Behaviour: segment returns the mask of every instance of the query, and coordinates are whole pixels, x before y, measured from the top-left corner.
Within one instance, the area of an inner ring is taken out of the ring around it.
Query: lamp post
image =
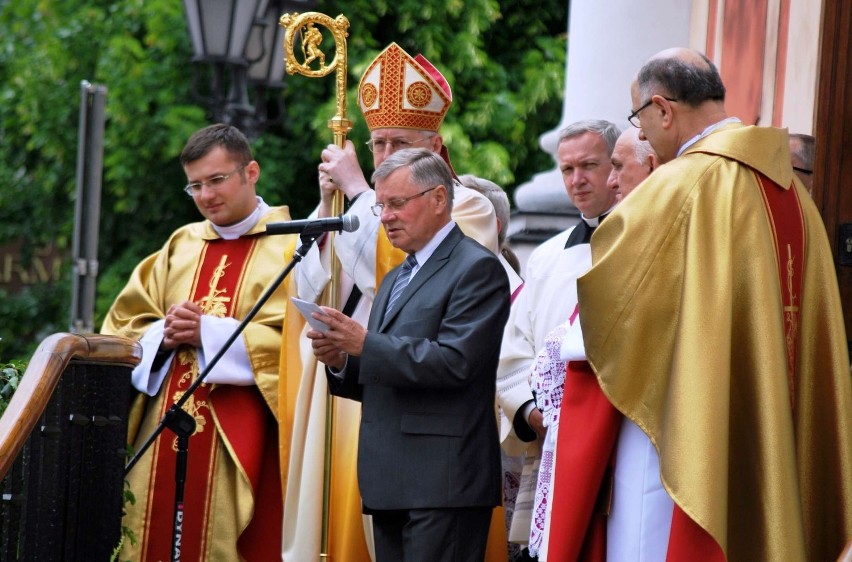
[[[194,87],[194,94],[208,106],[213,121],[233,124],[252,139],[257,137],[269,123],[268,89],[281,89],[284,85],[283,36],[278,25],[278,18],[287,11],[304,11],[315,4],[317,0],[183,0],[184,7],[194,52],[193,62],[209,64],[212,69],[208,95],[203,95]],[[255,90],[253,101],[249,96],[249,85]]]

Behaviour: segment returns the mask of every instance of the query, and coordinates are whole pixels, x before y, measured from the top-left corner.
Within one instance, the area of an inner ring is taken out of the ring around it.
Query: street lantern
[[[258,24],[252,29],[246,49],[246,55],[249,60],[255,61],[249,66],[248,77],[249,83],[254,85],[271,88],[282,88],[285,71],[284,56],[284,28],[279,25],[280,16],[288,11],[305,11],[291,8],[294,4],[304,6],[307,2],[286,2],[279,0],[273,0],[268,3],[266,11],[258,20]]]
[[[209,107],[213,121],[232,124],[240,129],[250,138],[256,138],[268,123],[267,90],[271,88],[282,88],[284,68],[283,55],[283,32],[278,24],[279,17],[287,11],[306,11],[316,0],[184,0],[183,2],[194,52],[193,62],[212,65],[212,74],[208,96],[202,96],[194,87],[194,93]],[[249,84],[254,86],[255,94],[253,102],[249,97]]]
[[[284,28],[279,25],[281,15],[290,11],[304,11],[307,2],[271,0],[258,22],[252,29],[246,49],[246,58],[252,62],[248,69],[248,84],[253,88],[256,105],[255,118],[257,122],[265,123],[272,121],[283,113],[283,96],[268,95],[268,89],[280,89],[284,87],[285,66],[284,61]]]

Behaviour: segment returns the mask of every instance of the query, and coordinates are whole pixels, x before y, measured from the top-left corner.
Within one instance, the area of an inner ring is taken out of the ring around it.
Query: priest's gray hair
[[[569,139],[588,133],[593,133],[599,135],[605,143],[607,148],[607,155],[611,156],[613,150],[616,142],[621,132],[615,124],[609,121],[594,119],[588,119],[575,122],[562,129],[559,133],[557,146]]]
[[[489,180],[469,174],[466,174],[459,177],[459,182],[464,186],[474,190],[482,194],[490,201],[501,224],[501,228],[498,232],[498,245],[501,249],[504,245],[510,218],[510,206],[507,194],[500,186]]]
[[[653,148],[647,140],[641,140],[637,138],[634,138],[634,154],[636,159],[639,164],[644,164],[651,154],[656,154]],[[636,129],[637,133],[638,129]]]

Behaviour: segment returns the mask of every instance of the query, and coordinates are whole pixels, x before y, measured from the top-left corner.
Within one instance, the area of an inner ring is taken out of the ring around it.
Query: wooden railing
[[[21,382],[0,421],[0,560],[108,560],[120,537],[128,413],[131,396],[130,373],[142,358],[139,344],[121,337],[59,333],[45,339],[32,356]]]

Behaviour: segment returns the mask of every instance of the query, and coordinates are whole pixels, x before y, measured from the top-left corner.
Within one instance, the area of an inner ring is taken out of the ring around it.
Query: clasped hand
[[[203,311],[198,305],[190,301],[170,306],[164,320],[164,337],[162,345],[163,349],[173,349],[182,344],[187,344],[197,348],[201,346],[200,324]]]

